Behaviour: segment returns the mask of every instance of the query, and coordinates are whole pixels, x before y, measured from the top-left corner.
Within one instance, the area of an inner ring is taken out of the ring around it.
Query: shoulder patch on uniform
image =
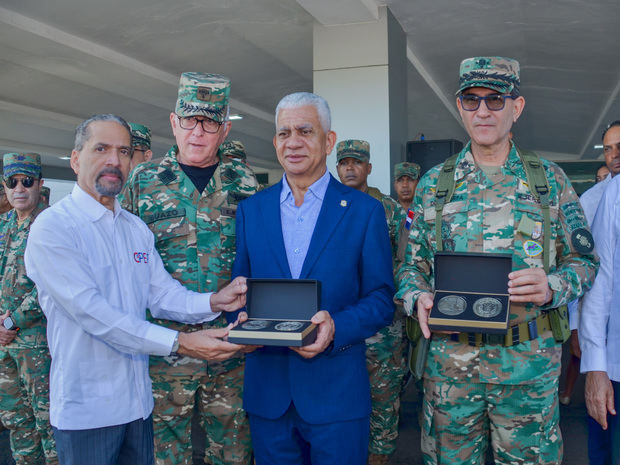
[[[168,210],[160,212],[157,212],[151,215],[146,215],[143,220],[146,224],[150,224],[156,221],[173,218],[186,216],[186,208],[179,208],[177,209]]]
[[[166,185],[171,183],[177,179],[176,175],[169,169],[165,169],[157,174],[157,176],[160,180],[162,183]]]
[[[592,236],[589,230],[584,228],[578,228],[573,231],[571,235],[571,241],[574,249],[578,252],[582,254],[588,254],[592,252],[594,248],[594,241]]]
[[[586,229],[587,223],[583,212],[580,203],[577,201],[573,201],[561,205],[560,207],[565,217],[565,222],[570,233],[579,229]]]

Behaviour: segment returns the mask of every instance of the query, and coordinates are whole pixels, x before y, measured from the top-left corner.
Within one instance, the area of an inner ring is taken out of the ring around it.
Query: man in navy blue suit
[[[253,278],[287,278],[316,279],[321,281],[321,309],[311,320],[318,325],[317,341],[303,348],[263,347],[248,355],[245,370],[244,407],[249,414],[252,439],[257,464],[297,465],[302,464],[366,464],[368,444],[370,404],[369,382],[365,362],[365,339],[393,321],[393,278],[390,244],[383,206],[370,196],[339,183],[327,172],[326,159],[336,142],[336,134],[330,130],[330,112],[326,101],[313,93],[296,93],[283,98],[276,109],[276,130],[274,145],[285,174],[280,182],[242,202],[237,209],[237,253],[232,276],[241,275]]]

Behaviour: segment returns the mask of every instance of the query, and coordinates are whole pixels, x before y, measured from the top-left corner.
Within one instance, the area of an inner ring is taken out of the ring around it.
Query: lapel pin
[[[346,207],[347,205],[347,201],[345,200],[341,200],[340,205],[342,207]]]

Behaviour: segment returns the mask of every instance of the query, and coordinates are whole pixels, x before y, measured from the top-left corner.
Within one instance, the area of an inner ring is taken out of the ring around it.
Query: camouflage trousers
[[[403,320],[396,320],[389,326],[382,329],[377,334],[366,340],[367,347],[366,354],[366,363],[370,380],[372,408],[370,418],[369,454],[389,455],[395,451],[398,434],[400,399],[404,377],[407,371],[406,347],[409,343],[403,335]]]
[[[490,438],[495,465],[559,465],[562,460],[562,440],[559,426],[558,379],[553,377],[533,384],[523,385],[507,385],[460,382],[424,380],[424,423],[422,427],[422,450],[425,465],[457,465],[462,464],[483,465],[488,444]]]
[[[185,375],[164,373],[151,366],[150,375],[152,380],[155,406],[153,414],[156,464],[161,465],[192,465],[191,421],[196,403],[202,427],[206,433],[206,452],[205,462],[213,465],[250,464],[252,450],[248,419],[242,405],[244,362],[228,371],[225,364],[205,362],[203,371]]]
[[[10,444],[13,456],[17,465],[59,464],[51,426],[49,422],[49,373],[51,360],[47,347],[40,348],[6,349],[0,350],[0,419],[6,428],[10,430]]]

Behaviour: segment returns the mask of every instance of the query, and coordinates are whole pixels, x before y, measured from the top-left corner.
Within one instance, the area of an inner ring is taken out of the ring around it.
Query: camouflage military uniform
[[[51,361],[46,340],[46,319],[38,303],[36,289],[33,282],[27,278],[24,263],[24,253],[29,229],[36,216],[47,206],[41,202],[26,220],[18,225],[16,210],[11,210],[0,217],[0,271],[2,278],[0,298],[0,313],[9,312],[16,326],[20,328],[15,339],[10,344],[0,347],[0,420],[10,431],[10,444],[17,465],[28,464],[58,464],[54,439],[49,421],[49,387],[48,380]]]
[[[200,292],[217,291],[229,282],[235,253],[235,216],[237,202],[255,193],[257,186],[255,178],[243,163],[231,160],[220,163],[202,194],[198,192],[190,179],[179,166],[177,159],[178,149],[175,145],[158,165],[151,162],[141,164],[133,171],[123,192],[119,197],[123,207],[141,217],[154,233],[157,249],[168,272],[189,289]],[[167,357],[151,357],[150,370],[155,400],[154,421],[156,459],[159,464],[191,464],[190,425],[194,404],[198,403],[203,427],[207,434],[207,459],[214,464],[249,463],[251,452],[251,443],[246,415],[242,408],[243,358],[239,357],[223,362],[206,362],[174,355]],[[159,324],[182,331],[192,331],[200,328],[167,321],[154,320]],[[226,319],[219,318],[204,327],[226,326]]]
[[[433,334],[424,377],[424,420],[422,441],[425,464],[483,464],[489,428],[493,442],[496,463],[559,464],[562,458],[562,444],[558,421],[557,387],[560,368],[561,347],[549,331],[545,331],[538,338],[509,347],[494,344],[475,347],[456,341],[449,335]],[[460,252],[513,253],[513,271],[529,267],[543,268],[542,238],[550,232],[550,270],[548,279],[554,298],[547,307],[511,303],[509,325],[513,325],[537,318],[543,310],[563,305],[582,294],[592,284],[597,266],[591,249],[581,253],[572,233],[587,226],[575,192],[563,171],[550,161],[542,160],[550,188],[551,232],[522,225],[543,225],[541,206],[530,191],[523,165],[513,143],[507,159],[495,175],[488,175],[475,164],[469,143],[458,156],[454,173],[455,191],[451,201],[444,206],[442,236],[445,250]],[[441,165],[432,169],[421,179],[413,204],[415,214],[403,263],[397,274],[399,289],[395,298],[403,299],[406,312],[412,315],[417,297],[421,292],[433,292],[433,258],[436,247],[434,228],[435,217],[434,200]]]
[[[370,431],[369,454],[390,455],[395,451],[398,432],[401,387],[403,378],[407,370],[405,354],[408,343],[404,333],[404,316],[400,305],[395,313],[392,324],[382,329],[376,334],[366,340],[366,362],[370,380],[372,408],[370,419]],[[401,225],[405,218],[405,212],[397,202],[374,187],[369,187],[367,193],[381,202],[385,210],[392,247],[392,254],[395,263],[398,244],[398,236]]]

